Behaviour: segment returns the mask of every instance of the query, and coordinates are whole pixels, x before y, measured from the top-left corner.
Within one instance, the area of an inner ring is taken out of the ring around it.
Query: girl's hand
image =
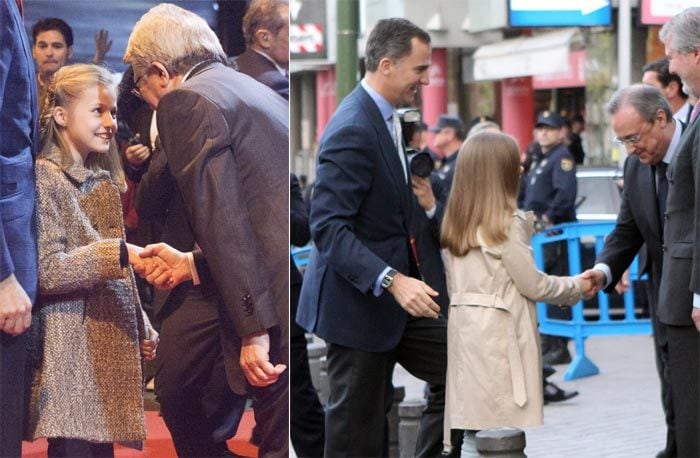
[[[159,334],[152,328],[147,329],[148,337],[141,340],[140,348],[141,354],[144,360],[149,361],[153,360],[156,356],[156,352],[159,341]]]

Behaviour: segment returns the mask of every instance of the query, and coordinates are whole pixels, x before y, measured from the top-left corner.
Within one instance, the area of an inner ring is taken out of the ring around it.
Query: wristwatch
[[[381,287],[384,289],[388,289],[393,283],[394,279],[398,272],[394,269],[390,269],[384,276],[381,281]]]

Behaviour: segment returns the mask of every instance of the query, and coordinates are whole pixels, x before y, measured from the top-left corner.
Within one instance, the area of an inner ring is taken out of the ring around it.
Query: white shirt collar
[[[680,122],[676,121],[675,124],[675,130],[671,141],[668,147],[665,155],[662,161],[668,165],[672,161],[680,142],[681,134],[681,127]]]
[[[274,60],[265,53],[261,51],[251,48],[251,50],[257,53],[265,58],[271,62],[282,75],[283,76],[287,77],[287,71],[276,63]]]

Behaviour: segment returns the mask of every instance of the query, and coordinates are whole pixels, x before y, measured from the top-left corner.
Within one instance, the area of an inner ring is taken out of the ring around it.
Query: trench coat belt
[[[508,357],[511,375],[511,381],[514,400],[517,405],[521,407],[526,403],[527,399],[525,384],[525,379],[523,365],[518,343],[515,320],[509,315],[508,319],[512,325],[507,328],[508,336]],[[451,302],[451,306],[475,306],[488,307],[500,309],[505,312],[510,313],[509,309],[498,295],[491,294],[469,293],[459,293],[457,292],[450,295]]]

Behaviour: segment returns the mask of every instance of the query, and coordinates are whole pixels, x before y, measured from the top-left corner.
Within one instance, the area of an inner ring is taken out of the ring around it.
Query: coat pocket
[[[693,244],[689,242],[673,242],[668,248],[670,256],[674,258],[692,259],[693,255]]]

